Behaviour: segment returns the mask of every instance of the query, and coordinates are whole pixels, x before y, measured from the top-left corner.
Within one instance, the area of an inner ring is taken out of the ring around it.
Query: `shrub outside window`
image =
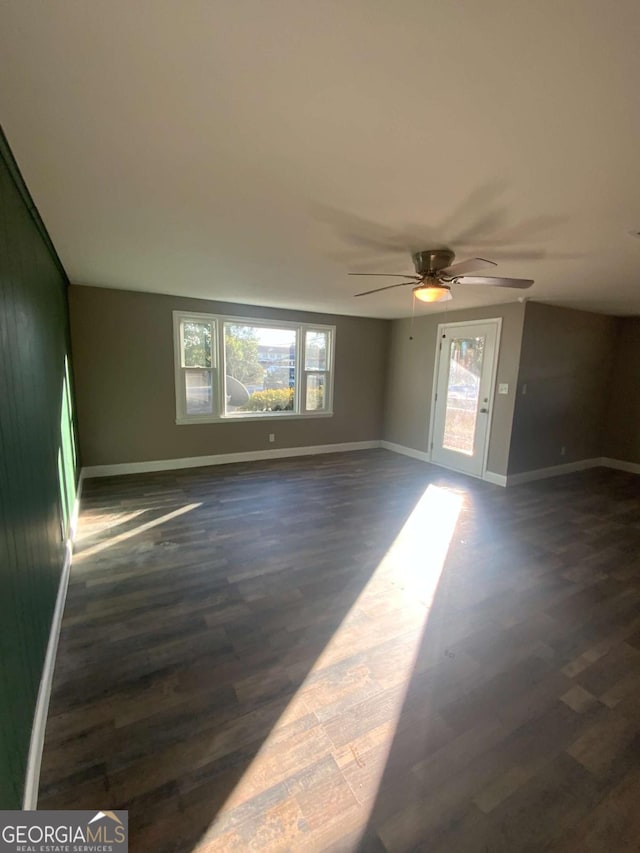
[[[286,417],[325,416],[332,414],[334,327],[309,324],[174,312],[176,400],[177,423],[204,422],[237,419],[254,419]]]

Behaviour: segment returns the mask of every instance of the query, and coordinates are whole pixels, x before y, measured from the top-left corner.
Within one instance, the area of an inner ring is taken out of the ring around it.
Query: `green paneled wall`
[[[0,139],[0,809],[21,807],[33,717],[64,557],[64,541],[75,498],[76,458],[69,370],[67,280],[23,184],[3,135]]]

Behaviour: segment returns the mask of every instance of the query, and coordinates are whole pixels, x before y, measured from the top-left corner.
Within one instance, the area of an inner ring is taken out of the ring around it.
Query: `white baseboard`
[[[81,471],[76,492],[76,498],[69,526],[69,534],[65,544],[65,553],[47,647],[36,703],[29,748],[22,806],[23,810],[37,810],[37,805],[41,763],[55,663],[71,568],[73,544],[77,527],[83,479]]]
[[[76,490],[76,498],[69,525],[69,531],[68,538],[72,544],[75,540],[79,515],[80,501],[83,484],[85,476],[83,468],[81,469]]]
[[[37,804],[41,762],[57,648],[69,579],[72,553],[71,544],[68,539],[65,548],[65,557],[61,575],[42,674],[38,692],[29,749],[22,810],[36,810]]]
[[[427,452],[418,450],[405,446],[382,440],[379,445],[383,448],[425,462],[432,464],[436,464],[431,461]],[[488,471],[480,478],[495,485],[504,487],[507,483],[507,476],[498,474]],[[436,466],[441,467],[445,470],[454,470],[445,468],[445,466]],[[453,472],[456,473],[464,473],[462,472]]]
[[[151,461],[90,466],[83,468],[84,479],[118,475],[164,471],[251,461],[255,461],[361,450],[378,448],[382,444],[377,440],[372,441],[350,442],[323,445],[282,448],[181,458],[168,459]]]
[[[635,474],[640,474],[640,464],[604,457],[596,457],[591,459],[579,460],[574,462],[507,475],[507,485],[511,486],[562,475],[598,467],[606,467]]]
[[[409,447],[386,441],[381,441],[379,445],[383,448],[393,452],[408,456],[415,459],[425,462],[430,462],[429,455],[427,452],[417,450]]]
[[[509,486],[521,484],[589,469],[596,467],[601,467],[606,464],[602,458],[599,457],[590,459],[580,460],[573,462],[507,475],[507,485]]]
[[[636,474],[640,474],[640,464],[629,462],[622,460],[618,460],[606,457],[603,457],[601,461],[602,465],[610,468]]]
[[[507,487],[507,476],[499,474],[489,471],[485,471],[482,477],[483,480],[492,484],[497,485],[503,487]]]

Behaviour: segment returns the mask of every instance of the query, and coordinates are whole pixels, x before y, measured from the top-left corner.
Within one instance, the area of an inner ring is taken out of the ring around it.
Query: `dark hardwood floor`
[[[231,850],[484,852],[551,851],[639,851],[640,832],[640,478],[603,468],[504,490],[381,450],[86,481],[78,537],[59,649],[42,768],[39,808],[128,808],[133,853]]]

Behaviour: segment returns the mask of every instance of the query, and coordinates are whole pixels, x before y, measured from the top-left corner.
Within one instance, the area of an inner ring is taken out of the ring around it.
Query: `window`
[[[174,312],[176,397],[177,423],[281,417],[326,416],[332,413],[334,327]]]
[[[327,403],[328,373],[330,341],[330,332],[326,330],[307,328],[304,333],[305,337],[304,346],[305,396],[305,406],[308,411],[325,411]]]
[[[178,410],[188,417],[213,415],[215,365],[215,321],[183,316],[179,322],[180,388]]]
[[[290,412],[295,410],[297,384],[296,353],[298,332],[297,328],[248,324],[225,321],[223,325],[225,349],[225,416],[250,412],[257,413]]]

